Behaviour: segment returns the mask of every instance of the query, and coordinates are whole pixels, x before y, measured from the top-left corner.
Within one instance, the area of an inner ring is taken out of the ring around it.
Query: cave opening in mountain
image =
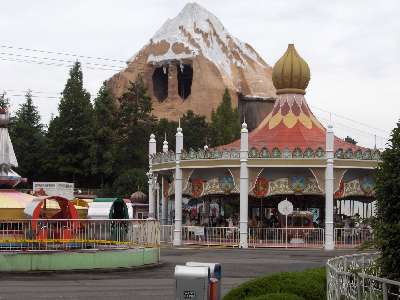
[[[181,65],[177,65],[177,72],[178,88],[178,92],[179,96],[183,99],[186,99],[191,93],[191,88],[193,76],[193,69],[191,65],[189,64],[179,64]]]
[[[154,71],[152,77],[153,89],[153,93],[157,100],[161,102],[165,100],[168,96],[168,68],[167,66],[163,66],[161,67],[157,67]]]

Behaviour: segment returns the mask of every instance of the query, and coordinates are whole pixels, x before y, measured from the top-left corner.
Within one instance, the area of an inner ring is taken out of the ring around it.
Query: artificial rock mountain
[[[262,119],[272,108],[275,91],[272,82],[272,69],[257,53],[249,44],[242,42],[230,34],[215,16],[196,3],[188,3],[175,18],[167,20],[144,47],[128,61],[126,68],[112,77],[107,83],[115,98],[119,98],[129,85],[129,81],[134,81],[140,73],[147,87],[153,103],[153,113],[156,117],[177,120],[186,110],[191,110],[210,119],[211,113],[221,102],[224,89],[228,88],[235,106],[243,104],[242,111],[248,113],[257,112],[260,116],[253,116],[255,122]]]

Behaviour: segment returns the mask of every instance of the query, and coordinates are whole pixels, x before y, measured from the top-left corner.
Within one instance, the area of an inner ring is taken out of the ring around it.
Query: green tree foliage
[[[217,108],[217,110],[212,112],[211,121],[211,142],[212,146],[216,146],[223,145],[227,144],[239,138],[240,136],[240,118],[239,113],[237,108],[232,108],[231,98],[228,89],[225,89],[221,104]]]
[[[382,254],[380,261],[383,275],[391,279],[400,280],[400,120],[392,131],[388,146],[382,154],[382,161],[377,169],[376,184],[377,212],[376,222],[374,227],[377,245]]]
[[[353,137],[347,136],[346,137],[344,140],[348,143],[355,145],[357,144],[357,141],[352,138]]]
[[[103,187],[105,183],[110,181],[115,171],[115,160],[117,147],[116,144],[117,109],[116,104],[109,90],[104,82],[98,93],[96,98],[94,101],[93,126],[93,131],[94,139],[91,148],[92,172],[99,180],[102,187]]]
[[[9,106],[10,106],[10,102],[6,94],[6,92],[4,92],[0,94],[0,109],[8,110]]]
[[[49,147],[51,160],[49,161],[48,167],[63,180],[75,182],[77,186],[85,184],[90,186],[90,177],[92,164],[90,152],[93,141],[93,108],[90,99],[90,95],[83,87],[83,77],[80,63],[76,62],[70,71],[68,80],[62,93],[62,96],[58,108],[59,116],[52,119],[49,125]]]
[[[15,115],[12,119],[9,130],[11,138],[19,164],[18,171],[21,175],[28,178],[29,182],[40,180],[43,178],[43,167],[45,156],[45,151],[46,147],[44,127],[41,123],[41,119],[37,107],[33,104],[31,92],[29,90],[25,97],[26,99],[24,103],[20,105]]]
[[[187,151],[191,148],[196,149],[203,148],[206,143],[208,143],[208,137],[210,134],[210,129],[205,116],[196,115],[192,110],[188,110],[182,117],[180,121],[184,136],[184,147]],[[154,132],[156,135],[158,143],[158,151],[161,151],[162,147],[162,143],[164,140],[164,135],[167,134],[167,140],[169,144],[169,149],[175,149],[175,136],[178,125],[178,122],[174,121],[170,121],[166,119],[160,119],[158,123],[156,124]]]
[[[139,76],[135,81],[130,83],[130,86],[120,99],[120,107],[118,116],[117,137],[117,153],[116,160],[118,173],[112,189],[120,196],[128,196],[136,187],[134,182],[141,182],[146,179],[145,175],[145,171],[148,165],[148,140],[154,125],[155,120],[151,113],[152,109],[151,100],[147,93],[142,77]],[[121,182],[131,181],[132,184],[123,188]],[[141,172],[135,171],[138,169],[142,170]]]

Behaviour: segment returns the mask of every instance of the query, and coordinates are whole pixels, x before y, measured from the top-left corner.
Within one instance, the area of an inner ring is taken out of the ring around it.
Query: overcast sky
[[[306,96],[315,113],[324,122],[329,118],[329,114],[318,109],[329,111],[371,126],[367,127],[333,115],[336,134],[340,136],[351,135],[367,146],[373,146],[374,134],[378,134],[377,143],[381,148],[383,141],[379,136],[385,136],[395,125],[400,116],[400,8],[400,0],[351,0],[335,1],[305,0],[293,1],[273,0],[247,1],[223,0],[196,1],[216,15],[232,35],[252,45],[268,64],[273,65],[285,51],[288,43],[295,43],[297,50],[310,66],[312,78]],[[23,100],[23,91],[29,88],[35,92],[35,103],[39,108],[45,123],[52,113],[57,115],[58,95],[63,89],[68,75],[68,67],[64,66],[17,62],[12,60],[38,61],[37,57],[48,57],[54,59],[76,60],[72,57],[17,50],[7,46],[73,53],[81,55],[126,60],[138,51],[167,19],[176,16],[187,2],[180,0],[112,1],[88,0],[53,0],[21,1],[15,0],[2,3],[0,14],[0,90],[7,90],[14,110]],[[94,97],[102,82],[116,72],[108,70],[99,70],[98,64],[121,66],[120,62],[84,59],[97,69],[83,68],[85,86]],[[48,60],[49,63],[64,64],[55,60]]]

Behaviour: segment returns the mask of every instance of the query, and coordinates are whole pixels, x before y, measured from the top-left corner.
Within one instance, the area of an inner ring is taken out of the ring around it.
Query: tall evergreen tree
[[[104,82],[102,87],[100,89],[94,102],[94,118],[93,122],[94,140],[91,148],[92,162],[92,173],[100,179],[101,186],[104,186],[105,181],[112,180],[110,178],[115,171],[116,139],[116,130],[117,108],[114,100],[111,95],[109,90]]]
[[[400,280],[400,120],[392,131],[388,146],[382,154],[382,161],[377,169],[376,184],[377,214],[374,231],[376,239],[377,245],[381,252],[381,268],[384,276],[396,280]]]
[[[130,86],[120,99],[120,106],[118,118],[118,153],[119,164],[124,167],[129,166],[143,167],[147,165],[148,140],[155,121],[151,114],[152,109],[151,100],[147,93],[142,77],[139,76],[135,81],[130,83]]]
[[[117,145],[118,149],[116,157],[117,170],[120,170],[114,184],[114,191],[118,191],[118,195],[127,196],[136,188],[135,183],[146,181],[145,175],[148,164],[148,140],[152,129],[154,128],[155,120],[151,113],[152,109],[151,100],[147,93],[142,77],[139,76],[135,81],[130,83],[130,86],[120,99],[120,106],[118,115],[117,138]],[[123,189],[117,184],[126,181],[133,182],[129,189]]]
[[[217,110],[212,112],[211,121],[211,130],[212,134],[211,141],[212,146],[217,146],[226,144],[232,142],[240,137],[240,118],[239,113],[237,108],[232,108],[231,98],[228,89],[225,89],[222,100],[221,104],[217,108]]]
[[[59,115],[50,122],[49,129],[50,154],[52,158],[50,164],[56,174],[57,174],[64,180],[72,181],[78,185],[83,185],[90,186],[91,162],[90,150],[93,142],[93,108],[90,99],[90,95],[83,87],[83,77],[80,63],[76,62],[70,71],[68,79],[62,94],[58,109]]]
[[[33,104],[31,92],[29,90],[25,97],[26,99],[24,103],[19,106],[19,108],[12,119],[9,130],[14,148],[19,164],[18,170],[22,176],[27,177],[30,183],[31,182],[43,179],[43,167],[46,144],[45,139],[44,127],[41,123],[41,119],[37,107]]]

